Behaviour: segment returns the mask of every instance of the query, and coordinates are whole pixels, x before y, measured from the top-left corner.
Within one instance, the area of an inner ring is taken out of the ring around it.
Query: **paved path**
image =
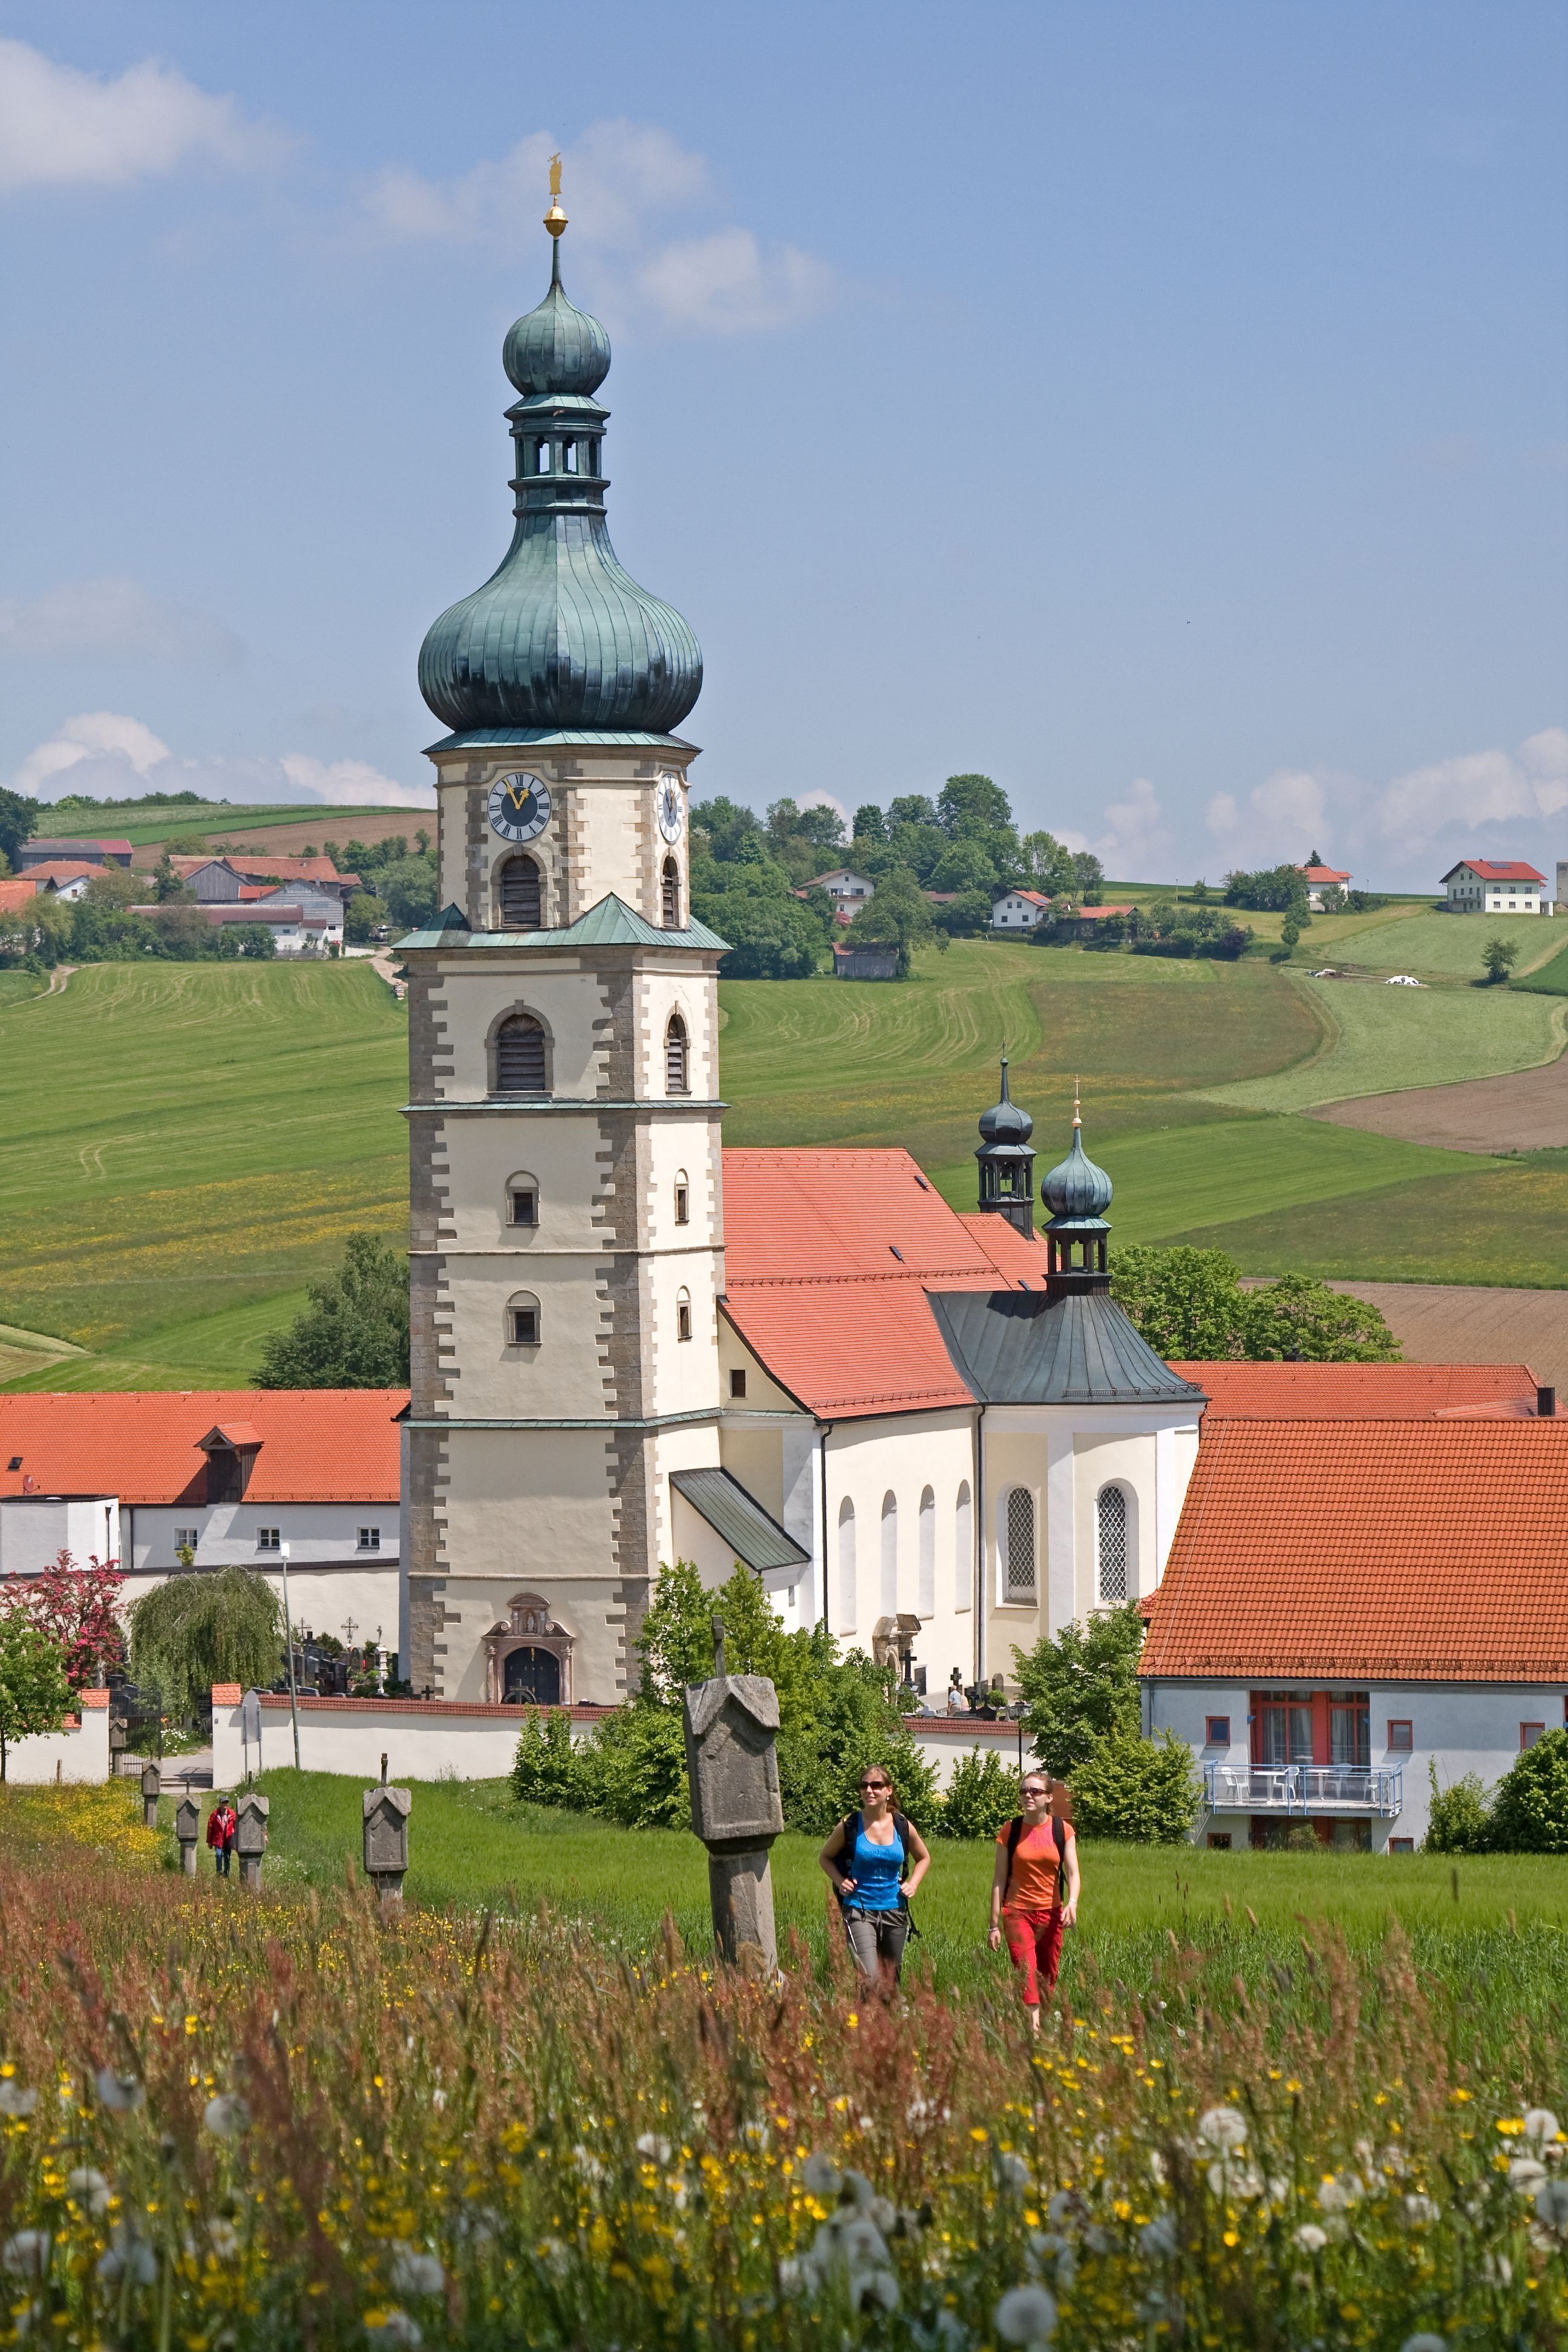
[[[384,950],[377,952],[372,960],[374,968],[392,988],[396,998],[401,1002],[406,993],[406,982],[395,972],[392,953]]]

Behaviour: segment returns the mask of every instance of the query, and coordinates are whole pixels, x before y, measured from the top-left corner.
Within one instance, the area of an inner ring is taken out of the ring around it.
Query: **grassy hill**
[[[302,805],[298,802],[274,804],[205,803],[176,805],[119,802],[92,809],[47,808],[37,830],[50,838],[106,838],[128,840],[134,849],[188,835],[212,839],[247,838],[256,831],[308,824],[316,836],[368,838],[364,819],[397,817],[410,832],[415,824],[434,819],[434,807],[423,813],[417,809]]]
[[[1563,1014],[1552,999],[1438,982],[1428,992],[1321,982],[1249,957],[1234,966],[961,940],[904,986],[726,982],[721,990],[727,1139],[733,1143],[903,1143],[957,1207],[973,1205],[976,1117],[995,1097],[997,1054],[1007,1041],[1016,1097],[1034,1113],[1043,1170],[1068,1146],[1074,1076],[1081,1078],[1088,1148],[1113,1174],[1119,1240],[1224,1244],[1254,1273],[1293,1267],[1349,1277],[1568,1286],[1568,1152],[1481,1159],[1298,1117],[1295,1106],[1330,1097],[1516,1069],[1552,1054]],[[298,1310],[305,1281],[334,1261],[349,1231],[405,1234],[405,1015],[366,963],[113,966],[83,969],[50,996],[25,973],[0,974],[0,1384],[38,1388],[237,1384],[248,1378],[263,1339]],[[39,1334],[85,1352],[37,1354]]]

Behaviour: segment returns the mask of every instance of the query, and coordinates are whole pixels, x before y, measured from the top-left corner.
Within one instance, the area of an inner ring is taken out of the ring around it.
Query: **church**
[[[1012,1652],[1098,1604],[1151,1594],[1161,1577],[1196,1455],[1205,1391],[1154,1355],[1109,1295],[1109,1178],[1086,1156],[1076,1107],[1068,1151],[1039,1188],[1049,1222],[1036,1234],[1031,1117],[1008,1094],[981,1118],[976,1210],[956,1213],[901,1150],[722,1150],[716,975],[726,945],[689,912],[688,774],[698,747],[679,733],[701,689],[701,653],[685,619],[635,582],[615,555],[605,521],[608,336],[563,291],[557,197],[549,291],[505,337],[515,530],[500,569],[431,625],[420,655],[420,688],[447,731],[430,749],[438,798],[439,916],[400,945],[409,975],[412,1377],[405,1431],[400,1654],[414,1685],[450,1702],[615,1703],[637,1685],[636,1637],[663,1563],[688,1559],[716,1586],[741,1559],[760,1573],[786,1626],[819,1622],[932,1695],[1011,1674]]]

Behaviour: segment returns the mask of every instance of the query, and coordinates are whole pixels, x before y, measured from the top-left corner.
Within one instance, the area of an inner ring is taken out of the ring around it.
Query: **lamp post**
[[[289,1597],[288,1567],[290,1548],[287,1540],[279,1544],[282,1577],[282,1595],[286,1638],[286,1650],[295,1764],[297,1769],[300,1769],[300,1755],[297,1705],[296,1680]]]

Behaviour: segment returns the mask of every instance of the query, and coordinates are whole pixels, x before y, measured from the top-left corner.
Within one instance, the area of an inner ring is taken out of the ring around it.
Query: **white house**
[[[298,893],[286,897],[282,889],[239,902],[216,901],[202,903],[195,908],[212,928],[240,925],[263,926],[272,933],[276,953],[281,957],[321,956],[342,946],[343,908],[334,900],[323,898],[307,904]],[[135,906],[129,911],[153,919],[167,910],[155,904]]]
[[[406,1391],[264,1391],[64,1392],[0,1395],[0,1573],[34,1573],[68,1549],[79,1560],[116,1559],[126,1571],[125,1605],[170,1576],[237,1564],[263,1570],[279,1587],[283,1545],[288,1544],[291,1612],[296,1627],[353,1643],[397,1640],[400,1543],[400,1423]]]
[[[1521,861],[1470,860],[1454,866],[1443,878],[1447,911],[1529,914],[1550,913],[1551,906],[1545,896],[1545,877],[1531,866]]]
[[[1412,1852],[1426,1836],[1433,1771],[1440,1790],[1469,1772],[1492,1787],[1525,1747],[1568,1721],[1568,1559],[1560,1537],[1568,1501],[1568,1419],[1533,1414],[1510,1400],[1436,1408],[1418,1419],[1264,1419],[1226,1414],[1207,1423],[1141,1661],[1146,1728],[1173,1731],[1191,1748],[1205,1781],[1205,1805],[1194,1835],[1211,1845],[1273,1845],[1304,1824],[1327,1844]]]
[[[1033,890],[1011,890],[1000,896],[994,901],[990,927],[994,930],[1009,930],[1030,929],[1049,918],[1053,908],[1049,898]]]
[[[875,882],[870,878],[848,868],[837,868],[813,878],[806,887],[826,889],[833,898],[837,918],[842,920],[848,920],[875,896]]]
[[[1309,908],[1314,912],[1331,911],[1343,905],[1352,878],[1352,873],[1331,868],[1319,862],[1297,868],[1306,883]]]

